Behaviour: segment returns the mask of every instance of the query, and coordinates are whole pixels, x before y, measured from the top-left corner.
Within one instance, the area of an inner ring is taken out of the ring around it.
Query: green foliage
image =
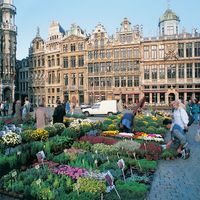
[[[33,130],[31,129],[25,129],[22,133],[21,135],[22,139],[22,141],[26,142],[30,142],[31,140],[31,135],[33,132]]]
[[[55,125],[49,125],[44,128],[47,132],[48,130],[49,136],[50,137],[55,136],[57,132],[57,129],[53,126]]]
[[[72,146],[73,147],[79,149],[83,149],[87,151],[91,151],[90,150],[92,146],[93,145],[88,142],[79,142],[75,141]]]
[[[91,152],[96,152],[104,154],[108,154],[108,155],[112,154],[116,154],[119,150],[119,147],[112,145],[107,145],[99,143],[100,144],[94,144],[91,149],[93,151]]]
[[[64,136],[74,139],[74,140],[80,137],[80,133],[76,133],[78,132],[74,129],[72,128],[65,128],[61,135]]]
[[[89,178],[87,178],[79,177],[77,181],[78,182],[73,185],[73,190],[75,191],[79,190],[81,192],[98,193],[102,193],[106,191],[106,185],[105,181],[101,181]]]
[[[100,196],[99,194],[95,194],[87,192],[83,192],[78,195],[77,191],[73,191],[75,192],[72,192],[69,194],[65,196],[65,198],[59,196],[59,199],[62,200],[100,200]]]
[[[128,140],[122,140],[118,142],[114,145],[114,146],[118,148],[122,151],[131,152],[135,152],[135,150],[139,149],[140,145],[139,143],[134,141]]]
[[[61,134],[64,130],[65,129],[65,125],[62,123],[56,123],[52,126],[54,126],[56,130],[56,134]]]
[[[56,156],[54,156],[53,161],[54,162],[61,164],[68,164],[69,160],[69,157],[66,153],[62,153]]]
[[[171,149],[165,149],[162,153],[161,157],[164,159],[171,158],[173,158],[177,156],[177,152],[175,150]]]

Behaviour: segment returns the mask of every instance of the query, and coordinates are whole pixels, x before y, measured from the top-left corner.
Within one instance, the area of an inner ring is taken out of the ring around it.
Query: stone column
[[[169,94],[167,92],[165,95],[165,104],[168,105],[169,104],[168,97]]]
[[[157,103],[160,104],[160,93],[157,93]]]
[[[187,100],[187,94],[188,93],[184,92],[184,100]]]
[[[150,98],[149,103],[152,104],[152,93],[149,93],[149,100]]]

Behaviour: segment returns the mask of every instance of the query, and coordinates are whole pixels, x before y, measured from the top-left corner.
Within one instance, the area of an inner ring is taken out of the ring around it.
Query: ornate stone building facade
[[[5,100],[12,101],[14,98],[15,85],[14,82],[15,74],[16,52],[16,41],[17,29],[15,23],[15,19],[16,9],[14,5],[13,4],[12,0],[0,0],[0,101]]]
[[[29,54],[29,96],[32,102],[38,104],[43,100],[47,106],[55,106],[57,99],[64,100],[69,100],[78,104],[87,103],[91,103],[105,99],[121,99],[128,104],[136,103],[141,97],[146,96],[146,101],[150,104],[167,104],[176,98],[187,100],[193,97],[200,98],[200,34],[195,30],[190,34],[185,32],[179,33],[179,25],[180,19],[172,10],[167,9],[163,16],[160,17],[159,24],[159,36],[152,38],[144,38],[142,32],[142,26],[133,26],[125,17],[114,35],[109,36],[105,28],[101,23],[97,25],[91,35],[87,35],[78,25],[72,24],[69,31],[64,31],[58,22],[54,22],[50,25],[49,36],[46,42],[41,38],[38,30],[36,38],[32,42]]]

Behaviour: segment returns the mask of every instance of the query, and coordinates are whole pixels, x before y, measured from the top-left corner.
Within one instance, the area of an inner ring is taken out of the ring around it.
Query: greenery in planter
[[[83,149],[89,151],[90,151],[90,150],[92,146],[93,145],[88,142],[79,142],[75,141],[72,146],[73,147],[79,149]]]
[[[68,164],[69,162],[69,157],[66,153],[62,153],[56,156],[54,156],[52,161],[56,163],[63,164]]]
[[[129,140],[123,140],[118,142],[113,146],[115,146],[120,149],[120,151],[132,152],[136,152],[134,151],[140,148],[140,144],[137,142]]]
[[[91,149],[93,151],[91,152],[106,154],[108,155],[115,154],[120,150],[119,147],[112,145],[99,144],[101,143],[97,144],[94,144]]]
[[[56,123],[52,126],[54,126],[56,130],[56,134],[60,134],[59,135],[64,131],[65,127],[66,126],[62,123]]]
[[[77,191],[77,188],[80,192],[84,192],[95,193],[93,194],[98,193],[104,193],[106,190],[106,185],[105,181],[101,181],[89,178],[87,178],[79,177],[77,181],[78,182],[73,185],[73,190],[76,191]]]
[[[30,142],[31,140],[31,136],[33,132],[34,131],[30,129],[27,129],[23,130],[21,134],[22,138],[22,141],[25,142]]]
[[[164,159],[170,158],[169,159],[173,158],[177,156],[177,152],[175,150],[171,149],[165,149],[162,153],[161,157]]]
[[[74,140],[79,138],[80,137],[80,133],[78,132],[73,128],[65,128],[61,135],[62,136],[64,136],[74,139]]]
[[[48,125],[47,127],[46,125],[44,129],[47,131],[48,131],[49,135],[49,137],[55,136],[57,132],[57,129],[53,126],[55,125]]]
[[[69,165],[75,167],[84,168],[90,170],[95,168],[94,163],[90,163],[86,160],[84,158],[82,159],[78,156],[76,159],[76,160],[70,162]]]

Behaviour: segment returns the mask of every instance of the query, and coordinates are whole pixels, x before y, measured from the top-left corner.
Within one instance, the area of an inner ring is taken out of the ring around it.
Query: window
[[[68,45],[66,44],[64,45],[63,46],[63,52],[67,52],[68,50]]]
[[[57,73],[57,83],[60,83],[60,73]]]
[[[115,77],[115,87],[120,87],[120,82],[119,77]]]
[[[121,71],[126,71],[126,61],[122,61],[120,62],[121,66]]]
[[[121,78],[121,87],[126,87],[126,77],[124,76],[122,77]]]
[[[106,62],[106,70],[107,72],[111,72],[112,71],[112,67],[111,62]]]
[[[151,65],[151,71],[152,79],[157,79],[157,66],[153,65],[152,67]]]
[[[168,79],[175,79],[176,77],[176,66],[174,64],[170,64],[172,65],[169,65],[167,71],[167,75]]]
[[[195,78],[200,78],[200,63],[195,63]]]
[[[178,46],[178,53],[179,57],[184,57],[184,43],[179,43]]]
[[[55,66],[55,59],[53,54],[52,59],[52,66]]]
[[[96,103],[92,106],[93,109],[97,109],[100,108],[100,104]]]
[[[60,66],[60,58],[58,53],[57,56],[57,66]]]
[[[106,77],[106,83],[107,87],[111,87],[112,85],[112,77]]]
[[[74,42],[72,45],[71,43],[71,52],[77,51],[76,50],[76,46]]]
[[[186,57],[192,57],[192,43],[186,43]]]
[[[127,69],[128,71],[132,71],[133,69],[133,61],[127,61]]]
[[[93,57],[93,53],[94,52],[90,51],[88,53],[88,58],[90,61]]]
[[[152,59],[156,59],[157,57],[157,46],[155,44],[153,47],[152,45],[151,52],[151,57]]]
[[[134,76],[134,86],[139,86],[139,76]]]
[[[192,78],[193,73],[192,72],[192,63],[187,63],[186,67],[187,73],[187,78]]]
[[[100,70],[101,72],[105,72],[106,70],[106,65],[103,61],[101,64],[100,62]]]
[[[97,59],[98,57],[98,50],[95,50],[94,53],[94,58]]]
[[[88,78],[88,85],[89,87],[93,87],[94,83],[94,79],[92,78]]]
[[[185,77],[184,74],[184,64],[179,64],[178,68],[178,72],[179,76],[180,79]]]
[[[60,92],[60,88],[57,88],[57,93],[59,93]]]
[[[53,89],[52,87],[52,93],[56,92],[55,91],[54,87]]]
[[[40,67],[40,57],[38,57],[38,67]]]
[[[106,58],[111,58],[112,56],[112,50],[106,50]]]
[[[54,84],[55,80],[55,72],[53,70],[52,75],[52,84]]]
[[[68,57],[63,57],[63,66],[64,68],[68,68]]]
[[[135,60],[134,63],[134,70],[137,71],[139,70],[139,60]]]
[[[121,58],[126,58],[126,49],[124,48],[122,49],[121,50]]]
[[[145,60],[149,59],[149,47],[148,46],[144,46],[144,58]]]
[[[149,66],[144,66],[144,79],[146,80],[150,79],[150,71]]]
[[[99,84],[99,77],[94,77],[94,86],[97,86],[98,88]]]
[[[64,83],[66,87],[68,84],[68,75],[67,73],[64,77]]]
[[[100,71],[99,67],[99,63],[94,63],[94,73],[98,73]]]
[[[93,73],[93,69],[94,71],[93,67],[93,63],[88,63],[88,73]]]
[[[128,48],[127,51],[127,58],[132,58],[132,48]]]
[[[160,65],[159,68],[159,79],[165,79],[165,66],[164,65]]]
[[[114,72],[119,72],[119,62],[114,62]]]
[[[76,56],[71,56],[71,61],[70,59],[71,65],[71,67],[74,68],[76,67]]]
[[[195,42],[194,47],[194,52],[195,50],[194,54],[195,52],[195,57],[199,57],[200,55],[200,42]]]
[[[48,84],[51,84],[51,74],[49,72],[48,77]]]
[[[101,39],[100,42],[100,47],[103,48],[104,48],[104,39]]]
[[[76,76],[74,72],[72,75],[72,84],[73,86],[76,85]]]
[[[100,58],[105,58],[105,51],[104,50],[100,50]]]
[[[98,48],[98,41],[97,38],[94,42],[94,48]]]
[[[134,48],[134,58],[139,58],[139,48]]]
[[[162,44],[163,45],[159,45],[159,58],[162,59],[164,58],[164,45]]]
[[[167,26],[167,35],[174,35],[175,34],[174,31],[174,26]]]
[[[79,43],[78,46],[78,50],[81,51],[84,49],[84,44],[83,43]]]
[[[133,85],[132,76],[128,76],[128,87],[132,87]]]
[[[105,87],[106,83],[105,85],[105,77],[101,77],[100,80],[100,85],[101,87]]]
[[[84,57],[85,56],[81,55],[79,56],[78,57],[78,66],[80,67],[84,66]]]
[[[82,86],[84,85],[84,79],[83,74],[79,74],[79,85]]]
[[[165,85],[160,85],[160,88],[163,89],[165,88]]]
[[[42,66],[46,65],[45,64],[45,60],[43,55],[42,57]]]
[[[127,34],[127,42],[130,43],[131,43],[133,39],[132,34]]]
[[[119,49],[114,49],[114,58],[119,58]]]
[[[120,41],[121,43],[125,43],[126,41],[126,35],[125,34],[121,34],[120,37]]]

